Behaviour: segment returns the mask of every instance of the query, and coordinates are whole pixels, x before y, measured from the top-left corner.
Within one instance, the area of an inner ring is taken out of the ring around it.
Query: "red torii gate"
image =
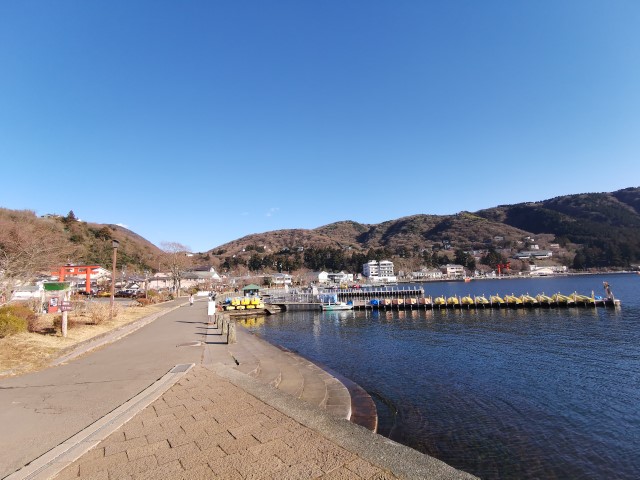
[[[60,282],[64,281],[65,276],[80,276],[84,274],[86,278],[85,285],[85,290],[87,293],[91,293],[91,273],[97,273],[95,270],[102,268],[98,265],[76,265],[74,266],[64,266],[60,267],[58,271],[53,271],[52,274],[54,276],[58,276]]]
[[[503,269],[507,271],[511,270],[510,269],[510,262],[506,262],[508,263],[502,264],[498,263],[497,265],[498,275],[501,275]]]

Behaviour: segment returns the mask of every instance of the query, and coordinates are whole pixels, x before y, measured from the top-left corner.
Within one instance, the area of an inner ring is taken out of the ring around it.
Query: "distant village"
[[[551,244],[549,250],[540,249],[532,238],[526,237],[528,249],[512,254],[511,258],[529,262],[529,272],[511,272],[510,263],[499,264],[495,269],[470,271],[462,265],[450,263],[434,268],[425,267],[416,271],[396,271],[394,264],[391,260],[370,260],[363,264],[359,273],[318,271],[301,274],[283,273],[248,274],[243,276],[234,276],[220,273],[212,266],[195,267],[179,273],[160,272],[128,275],[124,269],[117,272],[113,284],[116,297],[138,298],[147,291],[172,292],[219,291],[230,288],[238,288],[250,283],[257,283],[273,288],[284,288],[294,285],[336,286],[345,288],[357,285],[385,285],[401,283],[456,280],[478,278],[494,278],[504,276],[548,276],[566,273],[568,267],[561,265],[537,266],[534,260],[547,260],[553,257],[553,249],[559,249],[559,245]],[[45,300],[45,282],[68,281],[70,288],[78,294],[104,296],[111,296],[112,272],[100,265],[65,265],[47,275],[43,275],[35,284],[17,286],[12,293],[10,301],[38,299]],[[478,261],[488,252],[479,250],[464,252]],[[498,236],[493,239],[497,242],[505,240]]]

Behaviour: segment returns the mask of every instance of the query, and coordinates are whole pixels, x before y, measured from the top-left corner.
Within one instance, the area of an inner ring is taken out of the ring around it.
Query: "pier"
[[[607,296],[582,295],[575,292],[569,295],[558,293],[549,296],[542,294],[534,295],[493,295],[486,297],[482,295],[466,295],[437,296],[425,295],[423,287],[381,287],[383,288],[341,289],[332,289],[322,290],[318,294],[304,293],[285,293],[265,299],[265,303],[278,306],[283,310],[293,311],[312,310],[320,310],[322,304],[320,298],[327,295],[335,295],[338,301],[353,305],[353,310],[408,310],[425,309],[429,310],[452,309],[485,309],[524,308],[528,309],[539,308],[595,308],[599,307],[612,308],[620,307],[620,303],[608,289]]]

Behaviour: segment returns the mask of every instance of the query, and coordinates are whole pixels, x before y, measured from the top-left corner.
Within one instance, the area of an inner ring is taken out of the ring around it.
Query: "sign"
[[[44,285],[44,290],[47,291],[55,291],[66,290],[70,288],[70,282],[45,282]]]
[[[70,301],[64,301],[60,302],[60,310],[63,311],[70,311],[72,310],[72,306]]]

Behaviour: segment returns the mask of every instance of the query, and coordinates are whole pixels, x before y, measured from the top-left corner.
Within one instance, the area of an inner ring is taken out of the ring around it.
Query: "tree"
[[[161,259],[161,264],[168,270],[173,282],[173,287],[176,295],[179,295],[181,285],[181,281],[192,263],[189,254],[190,248],[177,242],[164,242],[160,245],[163,252]]]
[[[32,219],[27,216],[19,219],[4,218],[0,219],[0,283],[5,298],[10,298],[10,293],[17,285],[32,282],[39,273],[49,273],[55,268],[60,266],[73,252],[72,248],[66,243],[62,232],[54,226],[40,221],[34,215]]]

